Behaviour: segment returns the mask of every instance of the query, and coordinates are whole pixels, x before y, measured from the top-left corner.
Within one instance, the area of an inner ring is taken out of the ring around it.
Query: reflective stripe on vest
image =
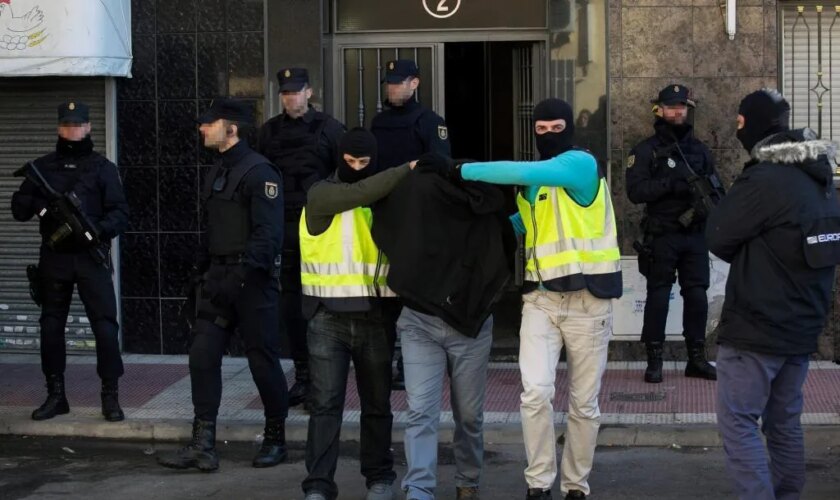
[[[620,251],[618,245],[615,215],[605,178],[601,178],[597,196],[589,206],[583,207],[573,200],[563,188],[541,187],[533,207],[520,193],[517,197],[517,204],[526,228],[526,261],[525,280],[535,282],[544,282],[575,275],[600,275],[620,272]]]
[[[373,242],[370,230],[373,217],[369,208],[357,208],[335,215],[328,229],[319,235],[310,235],[306,223],[306,213],[304,208],[299,224],[301,256],[301,271],[302,293],[309,296],[338,299],[345,298],[374,297],[393,297],[397,295],[386,286],[388,267],[386,259]]]

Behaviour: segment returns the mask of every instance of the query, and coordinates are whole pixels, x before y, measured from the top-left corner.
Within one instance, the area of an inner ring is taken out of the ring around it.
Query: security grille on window
[[[808,127],[816,131],[821,138],[840,142],[840,2],[787,3],[782,6],[782,74],[783,92],[792,106],[791,118],[793,127]]]

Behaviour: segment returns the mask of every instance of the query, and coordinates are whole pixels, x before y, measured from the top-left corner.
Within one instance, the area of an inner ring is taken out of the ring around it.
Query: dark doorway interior
[[[534,42],[461,42],[445,44],[445,117],[449,132],[453,158],[486,161],[519,159],[522,155],[517,153],[516,147],[517,99],[516,92],[517,84],[524,82],[521,67],[517,67],[515,53],[534,46]],[[494,329],[493,358],[497,360],[515,360],[518,350],[518,332],[521,319],[521,290],[512,281],[510,286],[494,310]],[[507,188],[509,213],[513,214],[516,210],[513,188]]]
[[[445,44],[445,95],[446,119],[452,145],[453,158],[470,158],[483,161],[514,159],[515,114],[514,79],[518,77],[514,70],[514,51],[519,48],[533,46],[532,42],[462,42]]]

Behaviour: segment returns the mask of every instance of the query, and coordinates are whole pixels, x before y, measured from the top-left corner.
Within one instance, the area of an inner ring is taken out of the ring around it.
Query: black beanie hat
[[[344,182],[352,183],[370,176],[377,172],[377,142],[375,136],[369,131],[361,127],[357,127],[343,134],[339,142],[338,175],[340,180]],[[367,167],[358,171],[349,167],[343,157],[345,153],[357,158],[366,157],[371,157],[370,162]]]
[[[536,142],[538,150],[542,159],[548,159],[554,157],[567,151],[573,147],[573,140],[575,127],[574,120],[574,113],[572,107],[565,101],[555,98],[550,98],[542,101],[535,106],[533,117],[534,121],[552,121],[560,119],[565,120],[565,128],[561,133],[551,132],[536,135]]]
[[[747,151],[751,153],[756,144],[766,137],[789,129],[790,106],[781,94],[777,90],[764,88],[748,95],[742,100],[739,106],[738,113],[744,117],[744,127],[736,132],[737,137]]]

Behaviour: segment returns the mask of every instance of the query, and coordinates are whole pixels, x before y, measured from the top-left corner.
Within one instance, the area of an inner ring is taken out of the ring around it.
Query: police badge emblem
[[[629,155],[627,159],[627,168],[631,168],[634,166],[635,162],[635,155]]]
[[[446,126],[440,125],[438,127],[438,135],[441,140],[447,140],[448,138],[448,129]]]
[[[390,70],[394,70],[395,65],[394,62],[390,62],[388,68]]]
[[[268,199],[273,199],[277,198],[278,194],[278,184],[271,182],[265,182],[265,194]]]
[[[677,167],[676,166],[676,162],[671,158],[669,158],[667,162],[668,167],[673,168]]]
[[[291,76],[291,71],[288,69],[287,69],[284,74],[285,77],[288,78]]]

